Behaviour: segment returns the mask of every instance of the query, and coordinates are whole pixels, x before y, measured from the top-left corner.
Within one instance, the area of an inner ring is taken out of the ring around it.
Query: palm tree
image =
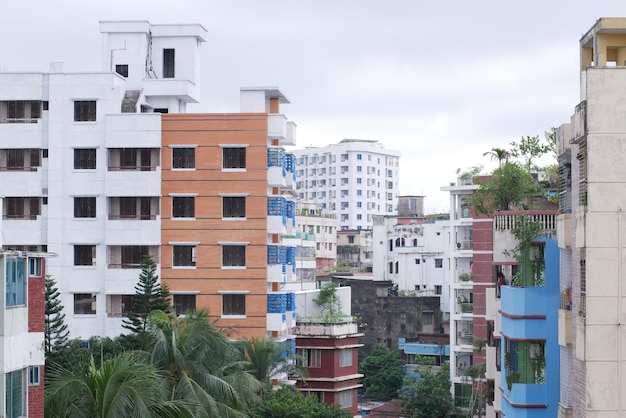
[[[99,417],[103,418],[130,417],[187,417],[184,402],[169,402],[162,377],[153,366],[144,362],[137,353],[129,352],[104,362],[98,369],[93,358],[87,363],[70,370],[54,365],[46,378],[45,403],[45,417]]]
[[[499,167],[511,157],[511,153],[504,149],[495,147],[488,151],[483,154],[483,156],[491,155],[490,156],[492,161],[495,159],[497,159],[499,163]]]
[[[276,376],[282,374],[297,374],[301,376],[306,376],[307,370],[302,367],[297,365],[294,356],[284,352],[282,347],[274,339],[269,337],[261,338],[253,337],[252,339],[244,338],[237,343],[246,359],[251,363],[252,367],[251,373],[261,382],[265,385],[266,389],[271,389],[271,384],[270,380],[272,376]]]
[[[250,405],[261,402],[258,395],[264,386],[248,372],[251,367],[249,362],[240,360],[240,354],[233,343],[229,342],[223,331],[217,329],[210,320],[206,311],[188,312],[184,318],[173,318],[161,311],[154,311],[150,319],[150,327],[154,340],[154,347],[150,355],[152,364],[166,375],[168,389],[172,400],[187,400],[195,405],[193,417],[245,417]]]

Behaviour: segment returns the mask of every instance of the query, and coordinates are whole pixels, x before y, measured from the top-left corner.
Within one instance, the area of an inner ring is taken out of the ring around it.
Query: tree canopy
[[[148,317],[152,311],[160,310],[167,312],[170,306],[169,300],[170,294],[167,286],[158,283],[159,276],[156,273],[157,264],[150,255],[147,254],[143,256],[141,264],[141,272],[139,276],[139,280],[135,288],[135,294],[132,298],[131,306],[127,317],[123,321],[123,327],[137,334],[145,333],[147,328]]]
[[[437,371],[433,371],[430,367],[426,366],[418,367],[420,378],[408,376],[404,378],[400,392],[400,398],[405,409],[414,418],[426,418],[443,417],[454,411],[454,402],[450,391],[449,370],[449,363],[445,361]]]
[[[377,345],[373,347],[371,354],[362,361],[359,365],[359,372],[365,376],[360,379],[365,389],[365,395],[369,398],[380,400],[389,400],[396,396],[401,386],[404,374],[401,361],[397,352],[389,350],[381,345]]]
[[[351,418],[353,414],[335,404],[330,405],[320,402],[315,396],[304,396],[298,391],[291,387],[284,387],[278,390],[268,392],[262,404],[253,410],[252,416],[258,418],[273,418],[277,417],[286,418]]]
[[[67,325],[64,321],[65,317],[63,310],[64,308],[59,298],[60,293],[56,286],[56,282],[51,276],[47,276],[45,280],[45,306],[44,329],[44,345],[46,357],[62,347],[68,342],[69,331]]]
[[[532,196],[536,188],[530,173],[517,163],[506,161],[502,166],[494,170],[490,179],[479,182],[480,188],[472,195],[471,202],[472,206],[476,212],[490,216],[494,211],[501,210],[510,210],[518,206],[528,198]]]

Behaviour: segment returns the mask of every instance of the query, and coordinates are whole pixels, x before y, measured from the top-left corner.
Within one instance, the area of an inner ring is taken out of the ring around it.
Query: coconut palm
[[[151,316],[150,329],[154,339],[154,347],[151,353],[151,363],[159,370],[166,374],[168,388],[172,400],[187,400],[195,405],[193,417],[245,417],[250,405],[260,402],[258,394],[264,386],[247,371],[251,368],[248,362],[240,360],[240,355],[233,343],[229,342],[224,332],[216,328],[210,320],[206,311],[188,312],[184,318],[173,318],[161,311],[155,311]]]
[[[307,373],[306,369],[297,365],[295,360],[295,356],[286,351],[275,339],[268,337],[262,338],[254,337],[250,339],[246,338],[239,341],[237,345],[240,349],[247,360],[251,363],[252,367],[251,373],[261,382],[265,385],[266,389],[271,389],[270,377],[282,374],[297,374],[305,377]]]
[[[163,379],[154,367],[144,362],[137,353],[128,352],[105,362],[100,367],[96,367],[93,356],[87,364],[79,365],[73,370],[68,370],[58,366],[52,367],[46,378],[45,403],[45,417],[51,417],[107,418],[128,417],[182,417],[191,416],[185,412],[185,402],[169,401]]]
[[[497,158],[500,167],[502,166],[503,162],[506,162],[511,157],[511,153],[504,149],[495,147],[491,149],[491,150],[484,153],[483,156],[487,156],[488,155],[490,156],[492,161]]]

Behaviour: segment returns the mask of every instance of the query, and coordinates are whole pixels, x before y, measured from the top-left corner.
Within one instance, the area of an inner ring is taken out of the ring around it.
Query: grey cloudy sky
[[[568,121],[579,98],[578,41],[599,17],[621,17],[626,15],[624,0],[535,0],[517,1],[495,0],[439,0],[435,1],[407,0],[209,0],[149,1],[35,0],[5,4],[0,15],[0,71],[47,71],[51,61],[64,61],[66,71],[100,70],[100,20],[147,20],[153,23],[201,23],[208,31],[202,50],[202,104],[192,106],[190,111],[223,112],[239,111],[239,86],[279,86],[291,101],[282,111],[298,125],[298,147],[327,145],[348,138],[377,139],[388,148],[401,151],[400,193],[425,195],[426,213],[448,210],[448,196],[438,188],[455,180],[455,171],[483,163],[488,170],[493,164],[482,154],[494,147],[506,148],[523,135],[535,135]]]

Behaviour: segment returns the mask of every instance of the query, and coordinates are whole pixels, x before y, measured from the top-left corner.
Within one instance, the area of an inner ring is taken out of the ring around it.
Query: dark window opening
[[[163,78],[175,78],[175,49],[163,49]]]
[[[173,157],[172,164],[172,168],[177,169],[191,169],[195,168],[195,148],[173,148],[172,153]]]
[[[245,258],[246,256],[246,247],[243,245],[222,245],[222,267],[246,267],[246,262]]]
[[[223,218],[246,218],[246,197],[223,197]]]
[[[173,248],[173,266],[184,267],[192,267],[196,265],[196,258],[195,254],[196,248],[195,246],[175,245]]]
[[[91,266],[95,264],[96,249],[95,245],[74,245],[74,266]]]
[[[96,149],[74,149],[74,169],[96,169]]]
[[[121,246],[121,268],[140,268],[142,260],[145,255],[149,254],[149,246]]]
[[[96,314],[96,294],[91,293],[89,294],[74,294],[74,314]]]
[[[127,78],[128,76],[128,65],[126,64],[117,64],[115,67],[115,72],[123,77]]]
[[[194,218],[195,214],[195,197],[172,197],[172,218]]]
[[[96,197],[74,197],[74,218],[96,218]]]
[[[180,294],[173,294],[173,304],[175,312],[178,315],[184,314],[190,311],[196,311],[196,295]]]
[[[223,148],[223,169],[242,169],[246,168],[246,148]]]
[[[96,121],[96,101],[74,101],[74,121],[79,122],[92,121]]]
[[[230,315],[245,316],[246,314],[245,294],[222,294],[222,315],[226,316]]]

